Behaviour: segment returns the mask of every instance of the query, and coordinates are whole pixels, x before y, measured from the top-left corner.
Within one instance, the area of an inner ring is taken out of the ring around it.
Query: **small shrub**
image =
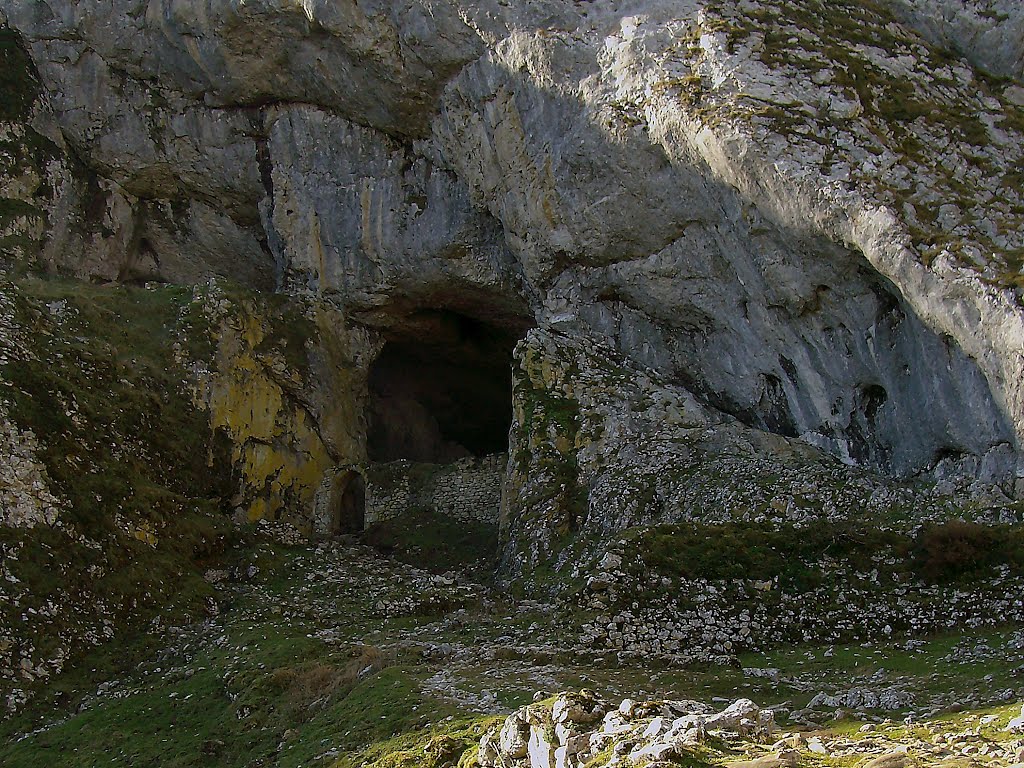
[[[297,668],[287,668],[276,670],[271,677],[271,681],[275,688],[281,691],[284,706],[293,713],[314,709],[330,700],[344,685],[344,674],[342,670],[330,664],[322,663],[316,663]]]
[[[308,718],[315,712],[322,709],[333,700],[348,693],[360,679],[383,669],[393,664],[393,656],[373,646],[361,646],[351,660],[343,666],[320,662],[279,669],[271,674],[271,683],[279,691],[284,708],[293,716],[299,718]]]
[[[941,524],[924,526],[918,534],[915,547],[918,571],[927,579],[944,582],[949,582],[976,575],[997,565],[1020,565],[1024,539],[1021,530],[1004,526],[993,527],[960,520],[955,520]]]

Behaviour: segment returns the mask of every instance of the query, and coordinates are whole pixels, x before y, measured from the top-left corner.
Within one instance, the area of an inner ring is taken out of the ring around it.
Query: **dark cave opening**
[[[368,460],[376,463],[405,459],[419,462],[444,463],[472,456],[483,456],[507,451],[512,399],[511,363],[514,346],[529,325],[524,322],[495,324],[448,310],[420,310],[388,332],[388,340],[372,366],[369,374],[370,420],[367,441]]]

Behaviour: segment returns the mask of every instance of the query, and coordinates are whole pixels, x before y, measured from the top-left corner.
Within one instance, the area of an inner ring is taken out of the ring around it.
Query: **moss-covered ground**
[[[3,628],[23,645],[18,652],[37,661],[72,657],[82,646],[141,625],[159,611],[178,618],[202,616],[213,593],[200,576],[204,561],[218,557],[236,534],[226,513],[233,488],[227,439],[211,431],[206,414],[192,403],[176,348],[191,329],[190,291],[172,287],[137,288],[88,285],[28,276],[2,286],[13,306],[10,347],[0,370],[0,400],[16,429],[35,435],[36,457],[61,511],[54,526],[0,529],[10,581],[0,611]]]
[[[904,724],[906,711],[868,713],[889,738],[912,737],[915,729],[968,727],[984,712],[996,715],[983,726],[988,739],[1010,738],[1001,728],[1019,709],[1015,692],[1024,655],[1015,628],[910,641],[827,648],[801,647],[741,656],[737,667],[688,667],[579,655],[557,633],[550,614],[534,604],[511,604],[492,594],[460,605],[427,599],[435,577],[362,548],[333,543],[294,548],[252,538],[226,553],[222,571],[235,573],[215,585],[220,614],[201,623],[128,637],[87,657],[53,684],[20,715],[0,725],[0,764],[7,766],[337,766],[342,768],[468,765],[472,748],[496,715],[531,701],[535,693],[587,687],[609,698],[729,700],[742,696],[789,710],[801,708],[819,691],[836,692],[855,686],[897,686],[915,698],[915,712],[937,696],[949,703],[942,712]],[[856,737],[865,719],[850,712],[835,722],[824,712],[819,730],[837,737]],[[692,757],[706,764],[738,757],[710,749]],[[740,667],[776,668],[775,678],[754,677]],[[425,598],[419,605],[393,610],[412,591]],[[439,654],[424,653],[424,647],[449,647]],[[450,597],[464,586],[442,586]]]

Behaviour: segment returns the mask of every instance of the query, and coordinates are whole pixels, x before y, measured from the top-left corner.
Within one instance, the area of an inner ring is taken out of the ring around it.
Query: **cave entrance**
[[[331,532],[336,535],[343,534],[355,534],[363,531],[365,520],[365,480],[362,474],[353,470],[347,470],[337,477],[335,484],[335,502],[332,517]]]
[[[511,366],[514,346],[532,323],[520,320],[498,323],[481,320],[449,310],[419,310],[388,331],[387,341],[369,373],[370,420],[366,446],[370,462],[388,462],[400,459],[430,463],[448,463],[463,458],[501,453],[508,451],[508,433],[511,422]]]

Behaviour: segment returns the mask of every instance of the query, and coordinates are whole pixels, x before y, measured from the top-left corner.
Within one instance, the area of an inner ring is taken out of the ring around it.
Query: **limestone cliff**
[[[626,0],[616,3],[462,0],[256,2],[3,0],[5,56],[25,58],[26,80],[9,86],[24,96],[0,134],[17,159],[4,166],[4,252],[77,278],[196,284],[218,275],[255,292],[275,291],[295,302],[309,330],[304,373],[260,356],[260,319],[224,331],[219,342],[223,374],[204,401],[234,438],[249,514],[307,516],[317,478],[335,465],[393,459],[397,423],[448,457],[501,451],[463,422],[509,405],[499,374],[515,341],[537,326],[518,348],[509,478],[522,493],[506,505],[507,558],[532,548],[531,563],[557,552],[556,540],[591,520],[602,534],[657,519],[676,519],[703,497],[694,469],[738,452],[744,473],[768,455],[800,456],[826,474],[843,472],[826,457],[900,478],[921,476],[1001,504],[1022,493],[1024,423],[1024,201],[1020,185],[1024,160],[1023,13],[1014,2],[953,0],[825,3],[820,0]],[[621,497],[630,466],[639,503]],[[286,443],[297,464],[269,449]],[[437,385],[409,389],[421,373]],[[392,424],[374,437],[373,420]]]

